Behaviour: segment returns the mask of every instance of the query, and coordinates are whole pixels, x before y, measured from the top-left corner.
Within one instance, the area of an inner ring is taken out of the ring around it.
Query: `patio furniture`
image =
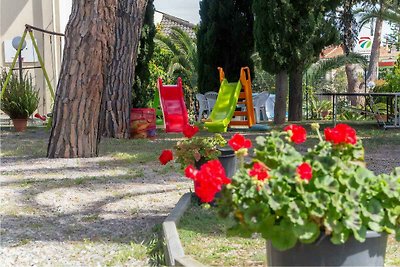
[[[218,95],[218,93],[217,92],[209,91],[211,92],[206,92],[204,95],[207,101],[208,107],[210,111],[211,112],[216,102]]]
[[[196,98],[199,104],[198,122],[200,122],[202,118],[203,113],[206,112],[207,114],[207,116],[209,116],[210,110],[208,106],[208,103],[206,98],[205,95],[201,94],[202,93],[197,93],[196,96]]]
[[[274,117],[274,112],[275,98],[275,94],[270,94],[265,104],[265,108],[267,119],[273,119]]]
[[[256,118],[256,123],[260,123],[261,119],[261,114],[264,121],[268,120],[268,117],[266,113],[266,105],[267,99],[268,99],[270,94],[267,92],[262,92],[253,97],[253,104],[255,112]]]

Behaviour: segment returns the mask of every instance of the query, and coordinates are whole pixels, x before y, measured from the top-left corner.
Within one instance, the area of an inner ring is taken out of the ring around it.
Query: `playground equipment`
[[[188,124],[188,115],[184,100],[182,85],[182,81],[180,77],[178,77],[176,85],[163,85],[161,77],[158,80],[158,86],[159,98],[162,110],[164,120],[165,130],[167,132],[182,132],[184,126]]]
[[[21,56],[20,55],[22,49],[25,42],[26,36],[28,32],[31,39],[32,44],[36,53],[40,66],[39,68],[41,68],[49,90],[51,95],[52,100],[54,100],[54,91],[50,79],[46,70],[44,62],[33,34],[33,30],[40,32],[44,35],[45,34],[50,34],[50,41],[51,45],[53,41],[51,36],[59,36],[60,38],[64,37],[64,34],[50,31],[39,28],[26,24],[25,29],[21,38],[19,41],[18,47],[14,58],[12,62],[5,81],[2,88],[1,95],[2,97],[6,88],[12,73],[16,64],[17,59],[19,59],[19,70],[26,69],[34,69],[39,67],[26,67],[22,68]],[[52,59],[52,64],[54,63],[54,59]],[[50,47],[53,48],[52,44]],[[52,55],[53,57],[53,50]]]
[[[229,83],[225,78],[224,72],[222,68],[218,68],[221,82],[217,100],[210,115],[210,121],[205,121],[205,127],[211,132],[226,132],[228,126],[235,125],[239,125],[251,127],[255,124],[254,111],[252,100],[252,93],[250,71],[248,67],[241,68],[240,79],[237,83]],[[231,121],[233,116],[242,116],[246,119],[238,121]],[[245,106],[245,111],[236,111],[237,105]]]

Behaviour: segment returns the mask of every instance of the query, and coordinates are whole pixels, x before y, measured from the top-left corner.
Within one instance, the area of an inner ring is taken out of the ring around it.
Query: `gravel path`
[[[111,156],[101,156],[97,158],[81,159],[50,159],[27,156],[2,156],[0,170],[0,199],[1,233],[0,259],[1,266],[28,266],[61,265],[76,266],[121,265],[130,266],[147,265],[148,260],[145,243],[151,236],[154,226],[161,223],[179,199],[181,195],[189,190],[191,183],[179,174],[159,165],[155,161],[148,163],[120,164],[120,158]],[[2,132],[2,155],[14,146],[26,144],[26,140],[35,140],[34,133],[16,135],[9,132]]]
[[[43,129],[32,129],[22,134],[2,130],[1,134],[0,199],[0,258],[1,266],[66,266],[84,266],[113,265],[136,266],[149,265],[145,242],[152,236],[154,227],[163,221],[183,193],[188,192],[192,184],[173,168],[161,166],[157,163],[156,157],[161,149],[172,146],[176,139],[162,137],[153,141],[118,141],[112,140],[102,141],[100,157],[87,159],[48,159],[44,157],[48,135]],[[370,148],[366,153],[366,159],[369,167],[377,173],[390,171],[395,167],[400,165],[400,146],[388,145]],[[247,134],[253,139],[257,134]],[[125,152],[119,153],[122,148]]]

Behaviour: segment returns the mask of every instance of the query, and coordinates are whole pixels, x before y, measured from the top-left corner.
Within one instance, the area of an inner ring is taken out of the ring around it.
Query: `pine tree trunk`
[[[53,112],[53,122],[48,147],[47,157],[55,158],[93,157],[98,155],[98,145],[100,141],[99,123],[102,97],[106,81],[106,75],[110,62],[115,41],[115,36],[114,32],[117,0],[95,0],[93,1],[73,1],[72,13],[66,29],[65,44],[62,66],[56,94]]]
[[[371,50],[370,58],[367,76],[367,82],[374,81],[377,79],[377,75],[378,65],[380,53],[379,48],[380,48],[382,29],[383,25],[383,21],[379,16],[376,20],[374,35],[374,38]]]
[[[278,124],[277,125],[285,123],[286,115],[286,102],[288,90],[288,75],[286,71],[280,71],[276,76],[276,96],[274,110],[274,124]]]
[[[288,120],[291,121],[300,121],[302,120],[303,108],[302,110],[303,100],[302,75],[302,71],[300,70],[295,70],[290,73],[289,78],[289,101]]]
[[[129,138],[130,132],[130,111],[134,78],[134,73],[138,51],[141,29],[147,4],[147,0],[118,0],[116,27],[115,35],[116,43],[114,47],[114,56],[110,67],[108,70],[106,86],[103,98],[103,102],[101,124],[103,136],[117,138]]]

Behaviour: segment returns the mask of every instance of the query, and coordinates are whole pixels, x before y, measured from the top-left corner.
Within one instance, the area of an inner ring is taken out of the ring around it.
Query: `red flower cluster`
[[[239,134],[235,134],[228,142],[228,144],[232,147],[234,151],[237,151],[242,148],[250,148],[252,145],[252,143],[250,139],[246,139],[243,135]]]
[[[255,162],[251,170],[249,170],[249,175],[257,178],[258,180],[263,181],[266,179],[268,179],[270,177],[268,173],[268,167],[264,164],[260,162]]]
[[[193,180],[195,185],[195,192],[202,202],[211,202],[214,198],[215,194],[221,190],[223,184],[229,184],[231,181],[226,175],[223,167],[219,160],[211,160],[201,166],[200,170],[195,169],[191,164],[185,170],[185,176]]]
[[[325,137],[326,141],[336,144],[346,143],[354,145],[357,141],[356,131],[353,128],[346,124],[337,124],[336,127],[332,128],[327,127],[324,130]]]
[[[196,126],[194,126],[187,124],[189,125],[184,126],[183,131],[184,136],[188,138],[192,138],[199,130],[200,129]]]
[[[292,124],[293,125],[286,126],[284,129],[284,131],[291,131],[292,133],[292,135],[290,137],[292,142],[297,143],[295,144],[300,144],[306,141],[306,138],[307,134],[305,128],[301,126]]]
[[[311,165],[305,162],[303,163],[297,167],[296,171],[298,175],[299,175],[301,179],[305,180],[310,181],[312,177],[312,170]]]
[[[166,165],[169,161],[173,160],[173,152],[170,150],[163,150],[159,158],[159,162],[160,161],[162,165]]]

